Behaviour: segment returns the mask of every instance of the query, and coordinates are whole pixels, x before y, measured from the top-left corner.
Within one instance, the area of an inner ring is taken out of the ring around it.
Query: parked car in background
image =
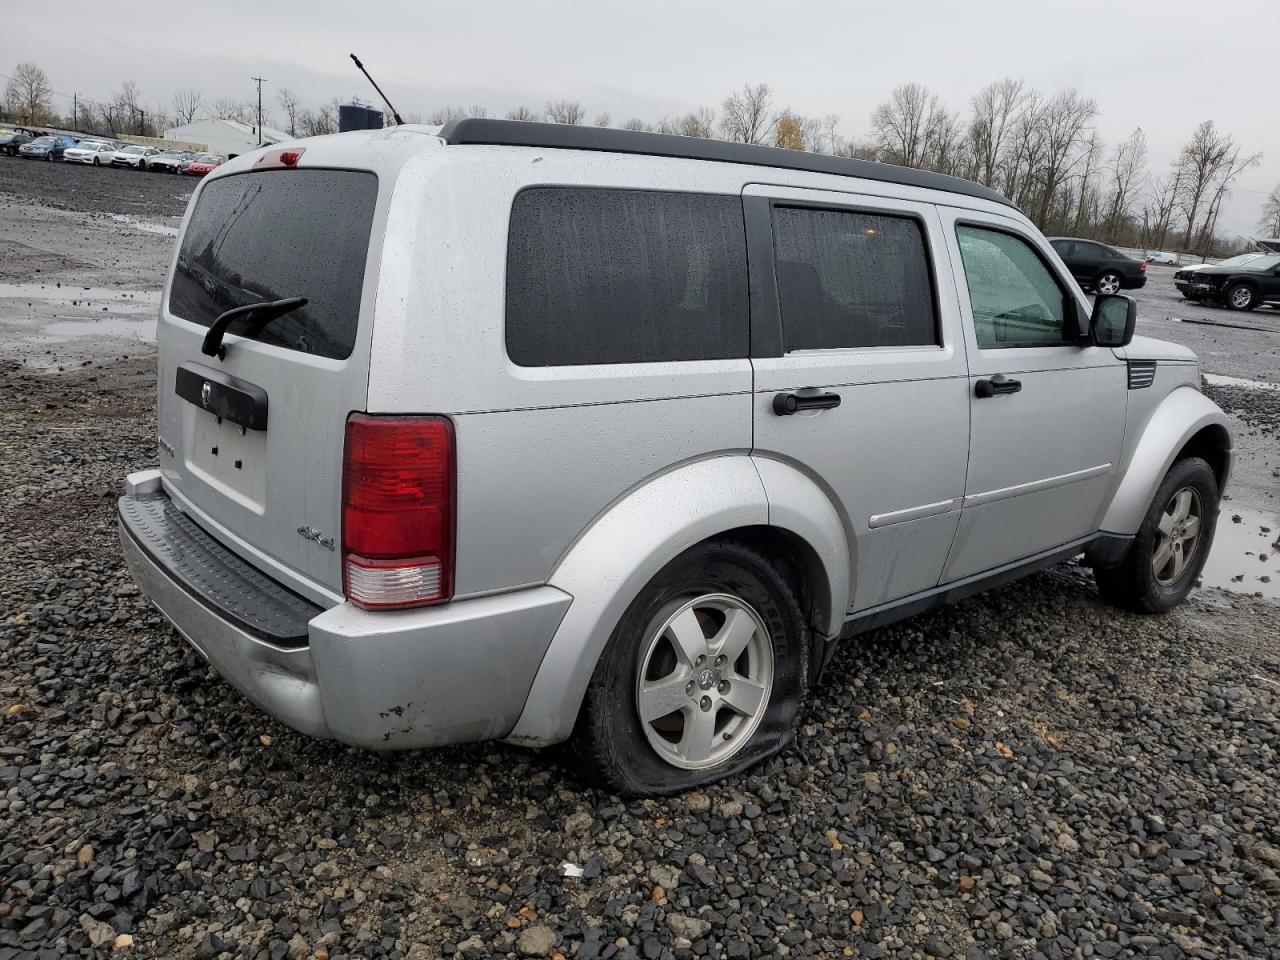
[[[1240,267],[1267,254],[1260,252],[1251,252],[1242,254],[1214,263],[1204,263],[1194,264],[1179,268],[1175,275],[1175,284],[1182,290],[1181,278],[1188,278],[1193,274],[1207,267],[1214,266]]]
[[[1083,288],[1092,290],[1099,294],[1112,295],[1123,289],[1136,289],[1145,286],[1147,265],[1145,261],[1127,255],[1107,245],[1095,241],[1071,238],[1051,238],[1050,243]]]
[[[20,156],[31,159],[62,160],[66,149],[76,146],[77,142],[73,137],[65,135],[48,135],[39,137],[23,145],[19,149]]]
[[[115,144],[100,140],[82,140],[74,146],[64,150],[63,157],[64,161],[90,164],[96,166],[109,165],[116,150]]]
[[[12,156],[17,156],[21,146],[35,139],[35,135],[24,128],[10,128],[0,127],[0,151]]]
[[[1227,262],[1211,266],[1203,265],[1195,270],[1180,270],[1175,275],[1175,284],[1184,297],[1195,301],[1220,304],[1234,310],[1251,310],[1262,304],[1280,304],[1280,254],[1269,254],[1252,258],[1243,264],[1231,265]]]
[[[196,154],[194,159],[182,167],[181,172],[186,175],[197,176],[204,176],[226,161],[226,157],[208,153]]]
[[[164,151],[149,159],[148,164],[149,168],[155,171],[177,174],[184,163],[194,159],[195,154],[190,151]]]
[[[126,166],[141,170],[146,170],[151,159],[159,155],[161,151],[156,147],[137,144],[126,144],[115,151],[110,161],[112,166]]]
[[[1179,259],[1176,253],[1161,251],[1148,251],[1145,258],[1146,262],[1164,265],[1170,265],[1177,266]]]
[[[127,476],[118,508],[122,550],[134,579],[186,640],[255,704],[301,732],[382,751],[497,738],[534,747],[572,738],[588,783],[627,794],[674,793],[747,769],[789,744],[818,675],[844,639],[1070,557],[1084,555],[1106,600],[1151,614],[1171,610],[1191,591],[1210,548],[1232,453],[1227,416],[1202,392],[1193,351],[1134,334],[1137,304],[1126,296],[1085,297],[1036,227],[995,190],[925,171],[787,150],[606,129],[472,118],[437,127],[352,132],[264,150],[229,161],[194,190],[157,324],[159,465]]]

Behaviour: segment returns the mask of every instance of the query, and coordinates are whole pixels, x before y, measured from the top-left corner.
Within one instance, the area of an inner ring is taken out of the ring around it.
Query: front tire
[[[1257,305],[1257,296],[1251,287],[1243,283],[1237,283],[1227,290],[1224,300],[1225,304],[1231,309],[1241,311],[1250,311]]]
[[[93,161],[93,165],[96,167],[100,167],[101,163],[100,164],[100,159],[98,157],[94,157]]]
[[[585,780],[626,796],[673,794],[740,772],[781,750],[791,739],[810,681],[810,637],[794,589],[769,560],[749,547],[730,541],[711,541],[690,549],[663,569],[628,607],[599,660],[582,705],[570,747]]]
[[[1193,457],[1175,462],[1160,486],[1126,557],[1117,566],[1095,569],[1095,580],[1103,597],[1115,605],[1141,613],[1162,614],[1171,610],[1186,598],[1203,568],[1212,545],[1219,512],[1219,490],[1215,473],[1204,459]]]
[[[1098,294],[1107,295],[1113,295],[1120,292],[1122,285],[1122,279],[1119,274],[1113,271],[1108,271],[1101,274],[1098,278],[1095,284],[1095,289]]]

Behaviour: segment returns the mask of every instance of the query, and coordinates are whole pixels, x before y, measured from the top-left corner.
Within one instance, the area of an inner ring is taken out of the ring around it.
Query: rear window
[[[630,363],[747,357],[749,325],[745,238],[740,198],[733,196],[594,188],[531,188],[519,193],[513,205],[509,234],[506,287],[506,346],[511,361],[523,366]]]
[[[786,351],[874,347],[936,345],[938,341],[933,282],[921,224],[912,218],[838,210],[777,207],[774,211],[775,268]]]
[[[355,343],[365,267],[377,190],[377,177],[371,172],[328,170],[274,170],[234,175],[210,181],[203,187],[182,242],[169,298],[169,310],[178,317],[207,327],[224,311],[251,303],[301,296],[309,303],[259,329],[252,319],[234,322],[228,331],[261,342],[328,358],[348,358]]]

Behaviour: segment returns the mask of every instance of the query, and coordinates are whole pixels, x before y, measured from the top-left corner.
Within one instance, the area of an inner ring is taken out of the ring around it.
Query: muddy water
[[[44,305],[59,307],[98,308],[112,312],[153,311],[159,306],[160,294],[158,290],[134,290],[55,283],[0,283],[0,300],[26,301],[28,305],[34,307],[37,301]]]
[[[1260,595],[1280,601],[1280,517],[1242,507],[1229,500],[1222,507],[1211,553],[1201,576],[1202,586],[1222,588],[1232,592]]]

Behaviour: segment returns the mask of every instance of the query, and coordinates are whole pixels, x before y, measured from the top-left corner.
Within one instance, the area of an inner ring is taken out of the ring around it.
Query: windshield
[[[53,137],[43,136],[45,137],[40,137],[32,141],[30,145],[37,146],[53,145],[55,141]]]
[[[128,146],[119,151],[120,152],[128,154],[139,154],[143,152],[144,148],[140,146]]]
[[[1255,258],[1247,264],[1247,269],[1252,270],[1265,271],[1280,266],[1280,255],[1267,255]]]
[[[252,334],[257,341],[334,359],[348,358],[355,342],[377,186],[376,176],[369,172],[313,169],[235,174],[210,181],[200,192],[180,248],[170,292],[169,309],[174,315],[208,328],[221,312],[247,304],[303,296],[309,303]],[[233,323],[228,332],[245,336],[254,329],[252,324]]]
[[[1243,254],[1228,258],[1220,262],[1217,266],[1225,266],[1230,267],[1243,265],[1259,258],[1262,254],[1253,253],[1248,254]]]
[[[195,155],[195,161],[201,163],[217,163],[221,162],[221,158],[216,155],[205,153]]]

